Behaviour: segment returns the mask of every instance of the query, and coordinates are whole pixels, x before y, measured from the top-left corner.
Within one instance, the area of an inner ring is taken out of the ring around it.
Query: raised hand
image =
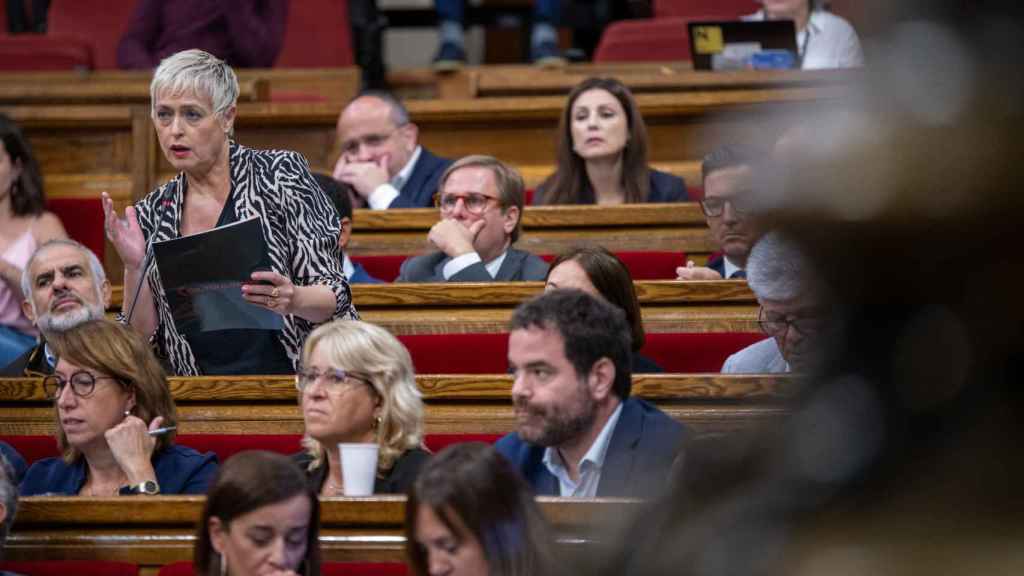
[[[676,267],[677,280],[721,280],[722,276],[717,272],[711,268],[695,266],[694,261],[688,261],[685,267]]]
[[[432,226],[428,234],[428,239],[431,243],[448,256],[452,258],[475,251],[474,242],[477,236],[486,224],[486,220],[477,220],[467,227],[455,219],[443,219]]]
[[[106,237],[111,241],[125,266],[135,271],[141,267],[145,257],[145,239],[138,221],[134,206],[126,206],[124,219],[119,218],[113,206],[113,201],[106,192],[102,192],[101,199],[104,213]]]
[[[106,431],[104,435],[113,456],[131,484],[135,484],[147,480],[155,480],[155,473],[152,468],[151,459],[156,443],[156,439],[150,436],[148,431],[158,429],[163,421],[163,417],[155,417],[148,427],[143,420],[133,415],[127,414],[122,422]]]

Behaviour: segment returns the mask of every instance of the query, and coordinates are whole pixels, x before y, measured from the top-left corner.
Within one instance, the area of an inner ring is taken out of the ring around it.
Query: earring
[[[379,429],[380,426],[382,422],[382,418],[380,415],[376,415],[374,419],[373,428],[375,430]]]

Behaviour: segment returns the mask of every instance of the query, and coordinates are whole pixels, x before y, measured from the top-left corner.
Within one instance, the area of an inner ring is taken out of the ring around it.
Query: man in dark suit
[[[366,92],[352,100],[342,111],[337,122],[337,132],[341,145],[341,152],[332,176],[349,187],[354,207],[368,207],[372,209],[428,207],[432,205],[439,178],[452,161],[434,155],[418,144],[418,127],[411,122],[407,111],[400,101],[387,92]]]
[[[110,301],[111,289],[103,268],[97,257],[85,246],[73,240],[61,239],[47,242],[38,248],[26,265],[22,280],[22,289],[27,298],[22,304],[23,313],[31,319],[42,335],[41,342],[1,370],[0,375],[7,377],[36,376],[53,372],[57,360],[44,340],[52,334],[65,331],[87,321],[102,317]]]
[[[750,217],[749,207],[754,188],[753,171],[756,164],[764,160],[766,155],[753,146],[729,145],[714,151],[703,158],[702,169],[704,196],[701,205],[713,238],[719,250],[708,262],[707,267],[698,267],[690,260],[685,267],[676,268],[679,280],[712,280],[746,278],[746,262],[753,245],[763,232],[756,220]]]
[[[468,156],[453,163],[441,177],[438,202],[441,218],[428,232],[428,240],[438,251],[408,258],[402,265],[396,282],[440,282],[539,281],[545,278],[549,265],[533,254],[511,248],[520,233],[524,196],[523,179],[516,170],[490,156]]]
[[[495,446],[523,475],[538,494],[583,497],[629,497],[652,498],[663,490],[686,433],[684,426],[645,401],[631,397],[631,338],[623,310],[603,300],[574,289],[560,289],[547,292],[518,306],[511,319],[508,358],[515,377],[512,392],[518,431],[501,438]]]

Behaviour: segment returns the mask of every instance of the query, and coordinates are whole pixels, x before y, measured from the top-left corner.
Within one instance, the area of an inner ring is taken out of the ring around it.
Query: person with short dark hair
[[[639,353],[645,342],[645,337],[640,306],[629,270],[617,256],[601,246],[583,246],[574,248],[560,254],[551,262],[545,286],[546,290],[573,288],[601,297],[620,308],[625,312],[631,335],[632,351],[632,373],[660,373],[664,370],[652,360]]]
[[[304,474],[284,455],[263,451],[243,451],[228,459],[217,474],[207,494],[193,554],[194,572],[201,576],[244,576],[270,573],[281,576],[312,576],[321,574],[321,555],[319,537],[319,500],[307,484]]]
[[[604,300],[575,289],[552,290],[525,302],[515,309],[510,325],[508,360],[514,375],[512,395],[517,421],[517,431],[500,439],[495,447],[520,471],[538,494],[583,497],[653,497],[662,491],[687,430],[684,426],[644,400],[631,397],[631,338],[624,311]]]
[[[688,199],[685,182],[679,177],[652,169],[648,165],[648,145],[646,127],[640,110],[628,87],[617,79],[595,77],[584,80],[570,92],[559,123],[555,173],[548,177],[537,189],[532,204],[611,204],[657,202],[680,202]]]
[[[447,282],[533,281],[544,279],[548,269],[547,263],[537,256],[511,247],[520,236],[524,199],[524,183],[518,171],[492,156],[474,155],[459,159],[447,169],[441,178],[437,202],[441,218],[428,232],[428,240],[438,251],[407,258],[401,266],[397,282]]]
[[[380,91],[366,91],[350,101],[340,113],[337,123],[337,133],[341,152],[331,176],[349,188],[353,206],[374,209],[431,207],[442,174],[452,161],[436,156],[418,143],[418,127],[412,122],[404,105],[391,93]]]
[[[340,231],[338,242],[342,257],[342,269],[350,283],[383,283],[383,281],[370,275],[361,264],[352,260],[348,255],[347,247],[351,239],[353,224],[353,210],[350,195],[340,182],[327,175],[319,173],[313,173],[314,178],[323,190],[332,200],[340,219]]]
[[[480,443],[460,443],[451,445],[440,452],[425,466],[409,491],[405,511],[406,556],[413,576],[443,574],[454,576],[552,576],[558,572],[551,531],[527,485],[512,466],[493,446]]]

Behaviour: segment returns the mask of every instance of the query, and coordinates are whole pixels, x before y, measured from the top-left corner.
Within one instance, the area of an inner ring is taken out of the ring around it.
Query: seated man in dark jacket
[[[644,400],[631,398],[631,336],[622,309],[574,288],[549,291],[520,305],[512,316],[508,357],[515,376],[512,393],[517,420],[517,431],[500,439],[496,446],[519,470],[539,495],[582,497],[655,497],[663,490],[686,433],[684,426]]]

